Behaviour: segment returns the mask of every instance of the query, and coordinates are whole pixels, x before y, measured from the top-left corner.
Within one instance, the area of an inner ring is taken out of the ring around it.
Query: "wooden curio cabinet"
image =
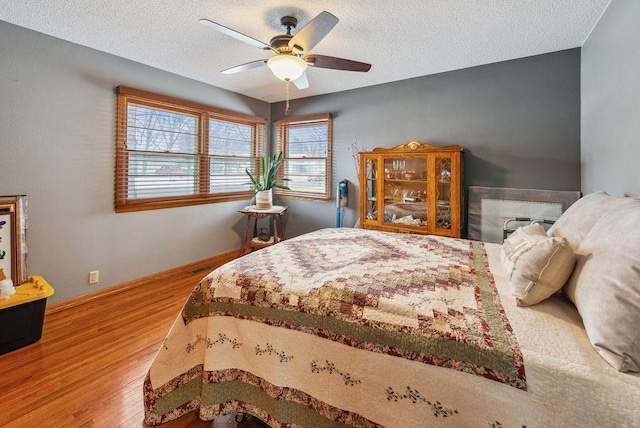
[[[415,141],[392,148],[377,148],[370,152],[360,152],[360,224],[362,228],[399,232],[431,234],[453,237],[463,237],[464,203],[463,178],[463,148],[456,145],[441,147]]]

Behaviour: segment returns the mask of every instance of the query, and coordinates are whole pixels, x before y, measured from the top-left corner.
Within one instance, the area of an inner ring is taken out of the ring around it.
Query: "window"
[[[292,190],[283,190],[279,189],[275,192],[280,196],[285,197],[330,201],[331,197],[331,169],[332,147],[332,118],[330,114],[324,114],[280,119],[274,122],[277,130],[277,152],[283,152],[285,161],[279,172],[281,176],[290,179],[285,184]]]
[[[118,110],[116,164],[116,212],[122,212],[190,205],[251,198],[254,193],[244,169],[254,172],[259,166],[259,161],[262,151],[265,119],[137,90],[120,86],[118,90]]]

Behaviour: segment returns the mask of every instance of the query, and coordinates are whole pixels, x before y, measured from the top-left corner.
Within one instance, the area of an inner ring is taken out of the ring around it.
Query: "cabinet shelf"
[[[413,180],[405,179],[385,179],[385,182],[390,183],[420,183],[422,184],[427,183],[427,179],[411,179]]]

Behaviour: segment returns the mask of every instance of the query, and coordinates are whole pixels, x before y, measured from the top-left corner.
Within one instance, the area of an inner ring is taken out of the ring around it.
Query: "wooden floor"
[[[42,338],[39,342],[0,356],[0,427],[146,427],[143,421],[143,384],[144,378],[155,355],[186,299],[195,285],[207,272],[185,273],[153,282],[73,308],[46,315]],[[217,419],[213,423],[200,421],[194,413],[161,426],[174,428],[181,427],[249,428],[266,426],[261,422],[252,418],[237,424],[232,416]]]

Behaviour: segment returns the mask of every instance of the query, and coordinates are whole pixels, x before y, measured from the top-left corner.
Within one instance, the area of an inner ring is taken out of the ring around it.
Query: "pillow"
[[[561,289],[571,274],[575,263],[575,253],[565,238],[547,236],[543,226],[538,223],[516,229],[503,244],[500,254],[501,259],[511,285],[512,295],[516,297],[518,306],[527,306],[535,304],[549,297]]]
[[[581,316],[590,341],[601,356],[618,371],[640,372],[640,199],[618,198],[623,199],[622,203],[602,216],[583,240],[576,252],[576,267],[564,290],[569,298],[573,301]]]
[[[607,193],[603,191],[587,195],[572,204],[555,222],[549,229],[547,235],[557,237],[565,237],[575,251],[581,242],[598,220],[609,211],[625,200],[621,198],[611,196]]]

